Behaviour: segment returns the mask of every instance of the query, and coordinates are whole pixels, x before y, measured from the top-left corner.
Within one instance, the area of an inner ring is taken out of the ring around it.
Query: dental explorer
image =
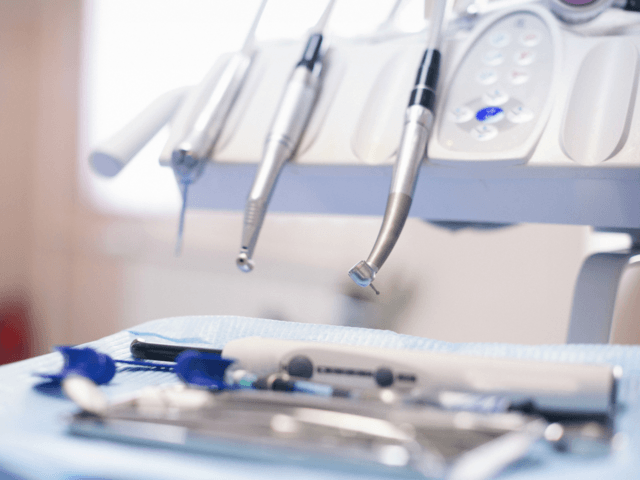
[[[253,268],[252,258],[257,241],[276,182],[284,165],[294,154],[311,116],[321,86],[323,65],[327,48],[323,44],[323,31],[336,0],[329,1],[320,19],[312,29],[301,59],[297,64],[285,88],[264,146],[262,158],[246,203],[241,242],[241,249],[235,264],[244,272],[250,272]]]
[[[171,166],[181,186],[182,204],[179,220],[178,233],[175,253],[179,254],[181,250],[187,201],[188,187],[198,179],[221,134],[233,106],[244,84],[254,57],[255,33],[266,4],[268,0],[262,0],[241,50],[233,54],[219,76],[214,76],[215,83],[211,85],[206,80],[198,87],[196,103],[185,102],[185,108],[194,110],[186,113],[191,121],[184,137],[176,146],[171,155]]]
[[[366,261],[361,261],[349,270],[348,274],[355,283],[363,287],[370,286],[378,295],[379,293],[372,283],[376,275],[390,254],[398,239],[408,216],[411,205],[420,166],[426,154],[426,149],[434,119],[434,109],[441,56],[439,49],[441,31],[447,4],[447,0],[433,0],[433,5],[427,46],[418,70],[416,81],[405,114],[403,131],[391,182],[390,190],[381,228],[372,250]]]

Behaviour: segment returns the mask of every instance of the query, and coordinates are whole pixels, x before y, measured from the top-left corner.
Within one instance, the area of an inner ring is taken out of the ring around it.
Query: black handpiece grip
[[[203,353],[221,355],[223,350],[177,345],[159,344],[149,343],[140,339],[134,339],[130,346],[130,350],[133,357],[140,359],[174,362],[180,354],[188,350]]]
[[[640,12],[640,0],[627,0],[624,10]]]
[[[435,93],[439,76],[441,55],[438,49],[427,49],[423,56],[417,75],[414,89],[412,90],[409,102],[409,106],[416,105],[420,105],[432,111],[434,110],[436,96]]]
[[[319,60],[321,48],[323,40],[323,35],[318,33],[310,36],[309,38],[303,54],[302,59],[298,62],[297,67],[302,66],[306,67],[309,70],[313,70],[317,61]]]

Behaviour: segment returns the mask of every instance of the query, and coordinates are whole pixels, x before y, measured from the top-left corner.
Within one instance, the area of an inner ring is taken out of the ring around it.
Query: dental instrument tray
[[[165,447],[203,454],[253,458],[257,460],[296,462],[332,466],[374,468],[379,472],[417,474],[432,477],[479,479],[492,477],[510,463],[524,456],[533,443],[543,438],[548,424],[543,420],[515,413],[477,413],[466,411],[448,411],[434,407],[419,405],[388,404],[379,400],[354,400],[269,391],[241,390],[215,393],[178,385],[169,387],[147,387],[129,399],[112,404],[100,416],[85,412],[75,415],[71,421],[70,430],[72,434],[142,445]]]
[[[290,441],[293,448],[276,447],[277,443],[266,440],[261,444],[230,440],[211,434],[195,442],[195,431],[171,420],[185,414],[187,402],[169,401],[171,386],[180,383],[174,372],[143,369],[134,365],[118,368],[114,382],[94,387],[107,399],[103,416],[75,415],[80,409],[54,392],[33,387],[43,380],[32,375],[36,372],[54,372],[62,367],[62,356],[57,352],[0,367],[0,381],[4,394],[0,399],[0,459],[2,473],[17,478],[68,478],[149,479],[170,480],[178,478],[299,478],[318,480],[329,478],[349,479],[422,477],[408,467],[387,466],[373,461],[346,459],[339,472],[332,457],[316,451],[298,453],[303,444]],[[599,478],[637,478],[640,438],[637,427],[640,416],[640,348],[636,346],[608,345],[520,345],[497,343],[453,343],[377,330],[229,316],[198,316],[161,319],[136,326],[85,345],[116,359],[126,359],[132,340],[143,337],[148,343],[163,340],[178,346],[188,339],[196,345],[221,349],[230,342],[248,335],[265,335],[284,339],[341,343],[463,354],[479,357],[518,358],[541,361],[621,365],[622,375],[616,388],[617,408],[608,434],[590,418],[571,426],[564,421],[545,427],[545,441],[534,444],[521,458],[497,475],[500,479]],[[303,409],[336,411],[401,423],[405,417],[417,422],[418,417],[411,413],[391,418],[392,411],[416,411],[412,406],[383,403],[381,398],[353,402],[363,410],[338,409],[348,401],[305,394],[306,403],[288,404]],[[226,396],[197,391],[198,402],[190,393],[193,418],[206,418],[200,405],[210,397],[241,412],[241,395],[272,399],[301,400],[303,394],[263,391],[235,391]],[[515,418],[521,424],[536,420],[529,417],[474,412],[444,411],[442,416],[459,428],[480,426],[479,421]],[[425,418],[433,408],[426,398],[422,398]],[[447,409],[465,404],[447,397]],[[285,407],[277,412],[290,416],[295,413],[293,408]],[[496,439],[509,439],[509,428],[502,426],[504,434]],[[466,454],[456,458],[454,449],[451,460],[458,465]],[[388,457],[402,449],[386,449]],[[253,417],[252,410],[246,410],[245,421]],[[344,430],[342,441],[348,440],[349,430]],[[482,455],[481,446],[469,451]],[[316,465],[304,463],[308,459],[317,459]],[[466,430],[468,435],[476,435],[475,428]],[[217,414],[224,416],[224,407]],[[179,393],[185,387],[175,387]]]

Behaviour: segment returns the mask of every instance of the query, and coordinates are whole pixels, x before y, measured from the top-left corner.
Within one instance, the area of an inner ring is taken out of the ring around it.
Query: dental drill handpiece
[[[370,286],[379,295],[372,283],[377,273],[387,259],[398,239],[408,216],[420,166],[424,158],[434,119],[435,92],[438,80],[441,56],[439,51],[440,33],[447,4],[446,0],[434,0],[434,8],[431,18],[428,44],[418,71],[415,85],[411,93],[408,107],[405,112],[404,127],[393,173],[390,190],[381,228],[372,250],[366,261],[362,261],[355,265],[348,273],[352,280],[361,287]]]
[[[246,203],[241,242],[241,249],[235,264],[244,272],[250,272],[253,268],[252,258],[257,241],[276,182],[285,163],[293,156],[311,116],[321,86],[323,66],[327,47],[323,44],[324,38],[322,34],[335,0],[330,0],[321,18],[312,30],[301,59],[295,67],[285,88],[264,146],[262,158]]]
[[[176,256],[181,250],[187,201],[188,187],[198,179],[221,134],[233,106],[244,84],[254,57],[255,32],[266,4],[268,0],[262,0],[241,50],[233,54],[217,79],[215,85],[201,85],[200,96],[194,110],[190,115],[192,121],[183,139],[178,143],[171,156],[171,165],[180,185],[182,197],[182,205],[180,215],[176,248]]]

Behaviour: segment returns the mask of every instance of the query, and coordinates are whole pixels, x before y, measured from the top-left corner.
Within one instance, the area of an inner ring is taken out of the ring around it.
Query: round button
[[[507,119],[513,123],[524,123],[533,119],[534,115],[533,111],[523,106],[518,106],[513,108],[507,112]]]
[[[530,47],[535,46],[539,44],[541,40],[541,36],[542,36],[540,32],[536,30],[529,30],[520,35],[519,40],[520,44]]]
[[[491,66],[495,66],[499,65],[504,62],[504,57],[503,53],[497,50],[490,50],[483,55],[483,62],[487,65]]]
[[[487,141],[492,139],[496,137],[498,133],[498,129],[493,125],[489,125],[481,124],[472,129],[470,133],[471,133],[472,137],[480,141]]]
[[[504,91],[500,89],[495,89],[486,92],[483,96],[484,103],[488,105],[493,106],[501,105],[507,102],[509,98],[508,94]]]
[[[290,360],[288,364],[287,369],[288,373],[292,376],[300,377],[310,379],[313,375],[313,365],[311,361],[307,356],[301,355],[297,355]]]
[[[526,70],[520,69],[513,69],[508,73],[508,78],[512,84],[517,85],[526,83],[529,79],[529,74]]]
[[[391,370],[387,368],[379,368],[375,374],[375,380],[377,384],[381,387],[387,387],[393,384],[394,379],[393,374]]]
[[[490,36],[489,42],[493,47],[500,48],[506,47],[510,43],[511,39],[510,35],[506,32],[497,32]]]
[[[522,66],[529,65],[535,60],[535,55],[534,51],[530,50],[521,50],[514,55],[514,59],[515,63]]]
[[[483,69],[477,74],[476,79],[478,82],[484,85],[489,85],[495,83],[497,80],[498,76],[495,70],[491,69]]]
[[[464,123],[470,120],[474,117],[474,112],[469,108],[465,106],[461,106],[455,108],[450,111],[448,115],[450,120],[456,123]]]
[[[498,122],[503,119],[505,115],[503,109],[499,107],[494,106],[490,106],[479,110],[476,114],[476,119],[484,123],[494,123]]]

